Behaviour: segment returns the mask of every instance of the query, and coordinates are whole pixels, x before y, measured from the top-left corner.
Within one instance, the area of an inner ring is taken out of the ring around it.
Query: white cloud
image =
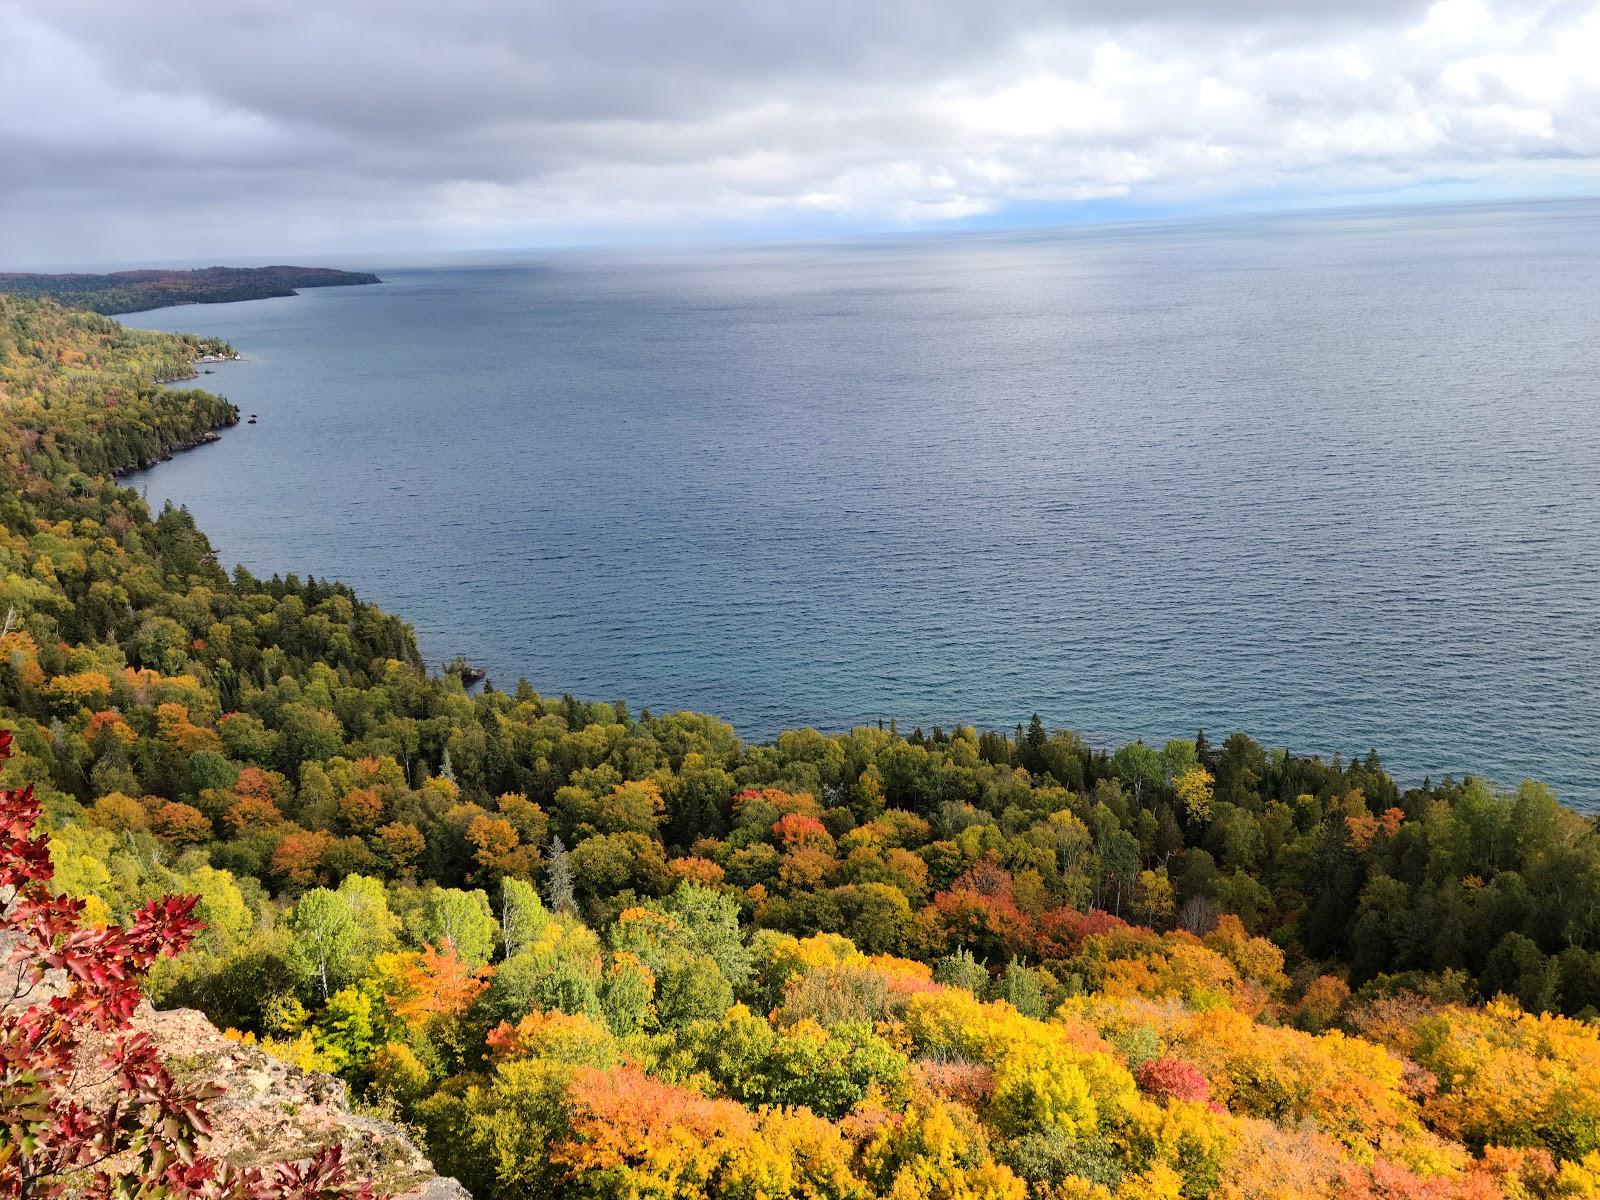
[[[447,8],[415,0],[246,0],[128,5],[119,0],[0,0],[0,262],[77,261],[451,245],[523,244],[657,230],[926,227],[1031,207],[1113,198],[1160,206],[1264,194],[1290,203],[1451,181],[1492,191],[1593,187],[1600,150],[1600,0],[1447,0],[1426,4],[1289,5],[1258,0],[1200,6],[1175,0],[988,1],[912,0],[724,3],[720,0],[467,0]]]

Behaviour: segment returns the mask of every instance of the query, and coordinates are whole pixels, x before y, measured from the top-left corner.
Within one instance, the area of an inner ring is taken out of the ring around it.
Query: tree
[[[281,841],[271,857],[270,870],[292,888],[304,887],[323,875],[325,858],[335,845],[335,839],[325,831],[317,831],[291,833]]]
[[[1529,1015],[1514,1005],[1492,1001],[1481,1010],[1449,1006],[1417,1022],[1415,1060],[1439,1078],[1440,1090],[1425,1101],[1425,1111],[1431,1127],[1476,1147],[1492,1143],[1544,1148],[1562,1158],[1578,1160],[1600,1149],[1600,1091],[1590,1081],[1600,1077],[1600,1034],[1593,1025],[1560,1017]]]
[[[1131,911],[1132,916],[1140,922],[1155,927],[1166,927],[1173,915],[1175,906],[1174,891],[1166,870],[1162,869],[1140,871],[1135,881]]]
[[[1008,1003],[1024,1016],[1042,1020],[1048,1013],[1049,1006],[1045,988],[1045,978],[1041,978],[1041,973],[1029,967],[1013,955],[1006,969],[992,987],[993,998]]]
[[[1093,1131],[1097,1121],[1097,1107],[1084,1073],[1068,1057],[1052,1048],[1038,1047],[1010,1052],[996,1068],[992,1106],[994,1123],[1005,1133],[1015,1136],[1042,1130],[1058,1130],[1069,1137],[1080,1138]]]
[[[429,891],[423,903],[422,939],[441,947],[451,947],[469,967],[478,967],[488,962],[493,953],[499,929],[485,893],[480,890],[468,892],[457,889],[437,888]]]
[[[303,895],[289,916],[289,928],[294,937],[290,957],[291,965],[309,982],[315,984],[324,1002],[337,990],[354,978],[359,955],[361,935],[346,897],[326,888],[316,888]]]
[[[1146,793],[1152,793],[1165,781],[1166,773],[1162,754],[1140,741],[1121,746],[1112,757],[1112,765],[1122,783],[1133,795],[1136,808],[1144,806]]]
[[[426,849],[426,841],[420,831],[412,824],[405,822],[394,822],[380,827],[376,830],[377,846],[380,857],[386,861],[394,872],[402,877],[411,877],[415,872],[415,865]]]
[[[1032,774],[1038,775],[1046,773],[1047,767],[1045,754],[1047,746],[1047,735],[1039,713],[1033,713],[1025,735],[1018,729],[1018,756],[1023,766]]]
[[[374,788],[352,788],[338,801],[339,817],[347,830],[357,833],[369,833],[384,821],[384,800]]]
[[[1556,984],[1556,970],[1554,962],[1546,958],[1532,939],[1519,932],[1508,932],[1489,954],[1485,969],[1479,979],[1479,989],[1486,997],[1501,994],[1513,997],[1527,1010],[1537,1012],[1549,1007]]]
[[[661,910],[671,915],[687,950],[709,956],[736,989],[743,985],[750,973],[752,960],[739,926],[739,905],[734,896],[686,881],[667,899],[660,903]]]
[[[458,1090],[442,1090],[418,1105],[417,1117],[428,1131],[430,1156],[438,1168],[461,1180],[477,1197],[508,1196],[551,1196],[562,1194],[560,1168],[550,1160],[555,1131],[565,1126],[568,1108],[565,1093],[571,1069],[534,1058],[498,1064],[492,1076]]]
[[[550,919],[534,887],[523,879],[505,878],[501,881],[500,902],[500,939],[504,958],[510,959],[526,947]]]
[[[1098,847],[1102,870],[1102,883],[1112,889],[1109,906],[1113,912],[1120,914],[1123,901],[1132,899],[1139,869],[1140,847],[1137,838],[1123,830],[1115,830],[1102,839]]]
[[[1173,778],[1173,788],[1191,823],[1202,823],[1209,819],[1211,812],[1214,779],[1206,767],[1197,765],[1182,772]]]
[[[913,939],[915,920],[910,904],[902,891],[890,884],[873,882],[834,889],[833,894],[845,923],[845,932],[859,947],[870,953],[901,953]]]
[[[442,950],[426,945],[421,951],[389,954],[380,957],[376,965],[376,978],[388,1008],[399,1020],[410,1026],[422,1026],[434,1018],[462,1017],[488,986],[489,967],[469,967],[448,943]]]
[[[896,1091],[909,1070],[908,1060],[862,1022],[848,1022],[826,1030],[808,1019],[781,1031],[740,1004],[717,1019],[695,1022],[683,1030],[678,1043],[689,1060],[716,1080],[727,1094],[749,1105],[803,1105],[818,1113],[837,1119],[853,1109],[875,1085],[887,1095]]]
[[[356,932],[358,955],[363,964],[392,946],[402,922],[389,911],[387,892],[379,879],[352,873],[341,880],[337,893],[347,903]]]
[[[726,1011],[734,1000],[733,989],[715,961],[708,955],[676,950],[651,968],[656,978],[655,1009],[658,1022],[665,1029],[676,1029],[696,1020],[713,1019]]]
[[[525,876],[531,872],[537,860],[537,846],[524,845],[516,828],[507,817],[479,814],[470,821],[465,836],[474,849],[473,859],[479,869],[472,873],[472,881],[499,879],[515,875]]]
[[[934,969],[934,980],[947,986],[962,988],[978,996],[987,992],[990,980],[988,970],[976,960],[970,951],[965,946],[956,948],[954,953],[939,960]]]
[[[159,809],[152,821],[152,825],[157,834],[167,841],[178,845],[199,843],[209,840],[213,835],[212,823],[205,815],[191,805],[179,802],[168,802]]]
[[[568,853],[559,836],[552,839],[546,872],[546,894],[549,910],[558,913],[570,913],[575,911],[574,880]]]
[[[1175,1100],[1203,1103],[1209,1100],[1209,1086],[1203,1074],[1190,1063],[1175,1058],[1158,1058],[1147,1061],[1136,1070],[1135,1076],[1141,1090],[1157,1099],[1164,1101]]]

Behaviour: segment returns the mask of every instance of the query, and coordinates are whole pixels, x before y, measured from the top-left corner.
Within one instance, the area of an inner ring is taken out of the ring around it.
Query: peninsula
[[[52,298],[70,308],[88,309],[105,315],[135,312],[187,303],[218,303],[296,295],[299,288],[364,285],[382,282],[376,274],[323,268],[280,265],[250,268],[216,266],[190,270],[141,269],[103,274],[62,274],[0,273],[0,291],[32,298]]]

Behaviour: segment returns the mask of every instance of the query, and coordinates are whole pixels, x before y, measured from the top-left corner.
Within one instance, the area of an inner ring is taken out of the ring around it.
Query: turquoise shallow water
[[[207,379],[259,419],[132,482],[189,506],[224,557],[260,572],[335,574],[413,621],[430,659],[464,653],[506,687],[524,674],[541,690],[716,712],[753,737],[798,724],[834,728],[874,719],[1009,726],[1034,711],[1100,741],[1246,729],[1263,742],[1308,752],[1379,753],[1404,780],[1474,770],[1508,782],[1535,775],[1587,807],[1600,801],[1600,203],[1385,211],[630,257],[572,252],[420,269],[372,264],[388,282],[285,299],[135,314],[132,324],[226,336],[248,357]]]

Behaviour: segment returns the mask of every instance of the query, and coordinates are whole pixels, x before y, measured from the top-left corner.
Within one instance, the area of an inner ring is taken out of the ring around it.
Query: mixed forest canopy
[[[362,285],[382,282],[375,274],[331,269],[288,266],[236,268],[221,266],[189,270],[144,269],[101,274],[0,273],[0,292],[34,298],[52,298],[70,306],[106,314],[120,314],[186,303],[218,303],[295,295],[299,288]]]
[[[112,476],[237,419],[221,398],[158,386],[215,346],[0,294],[0,725],[16,736],[0,787],[32,786],[50,831],[55,887],[85,902],[85,919],[115,925],[165,893],[194,894],[205,931],[149,975],[156,1003],[192,1005],[273,1054],[345,1077],[367,1102],[421,1128],[437,1163],[483,1198],[532,1196],[1056,1200],[1117,1197],[1553,1197],[1600,1195],[1600,832],[1535,781],[1507,789],[1473,777],[1400,788],[1374,755],[1343,763],[1263,748],[1243,733],[1100,750],[1036,717],[1010,730],[795,730],[754,746],[716,717],[490,687],[468,695],[456,674],[425,671],[409,627],[334,581],[225,572],[185,510],[149,508]]]

